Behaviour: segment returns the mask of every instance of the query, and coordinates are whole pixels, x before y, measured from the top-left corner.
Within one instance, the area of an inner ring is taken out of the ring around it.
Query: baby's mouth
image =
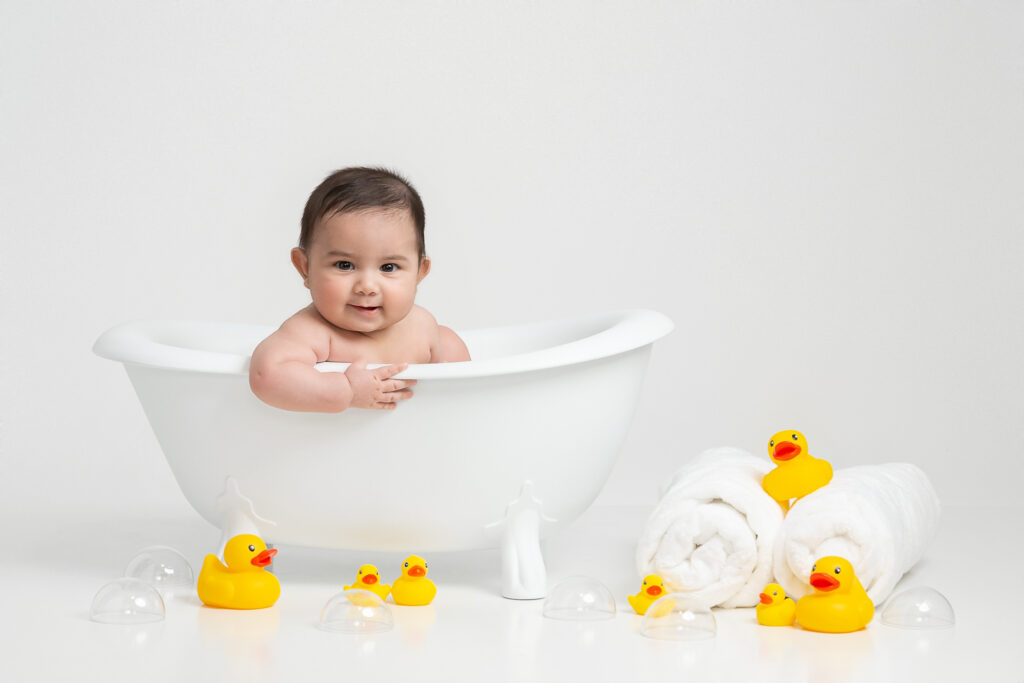
[[[359,312],[369,314],[371,314],[376,312],[382,307],[378,306],[362,306],[353,304],[349,304],[352,308]]]

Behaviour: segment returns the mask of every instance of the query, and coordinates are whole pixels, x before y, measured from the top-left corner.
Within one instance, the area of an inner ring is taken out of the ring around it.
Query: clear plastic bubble
[[[143,549],[130,560],[124,571],[124,576],[138,579],[150,584],[158,590],[165,599],[182,594],[191,594],[195,582],[192,567],[183,555],[173,548],[162,546],[154,546]]]
[[[554,587],[545,601],[543,607],[543,615],[548,618],[562,620],[591,621],[613,618],[616,613],[616,601],[610,590],[599,581],[593,578],[584,576],[573,576],[565,579]]]
[[[165,612],[164,602],[158,591],[150,584],[135,578],[121,578],[102,587],[94,597],[90,612],[91,619],[100,623],[119,624],[144,624],[164,620]]]
[[[662,640],[692,641],[703,640],[715,637],[717,630],[716,620],[709,608],[693,604],[691,599],[685,594],[676,593],[663,596],[650,605],[641,623],[641,634],[650,638]]]
[[[392,629],[394,625],[393,617],[389,608],[378,595],[366,590],[356,589],[349,589],[335,595],[326,603],[320,615],[319,628],[326,631],[353,634],[370,634],[386,632]]]
[[[923,586],[903,591],[891,597],[883,608],[881,617],[884,624],[902,628],[917,629],[951,628],[955,623],[955,616],[949,601],[938,591],[929,587]]]

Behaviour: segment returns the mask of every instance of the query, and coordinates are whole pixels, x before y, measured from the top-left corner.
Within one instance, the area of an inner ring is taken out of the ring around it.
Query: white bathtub
[[[637,402],[653,342],[672,331],[672,322],[657,312],[637,310],[551,322],[460,332],[474,359],[470,362],[411,366],[401,377],[418,379],[414,398],[392,411],[348,410],[339,414],[294,413],[269,407],[250,393],[247,372],[251,350],[274,328],[233,324],[165,322],[128,323],[109,330],[94,344],[96,354],[123,363],[182,492],[199,514],[222,530],[224,539],[239,533],[256,533],[269,542],[354,550],[416,552],[502,547],[503,594],[512,598],[542,598],[547,590],[539,540],[576,518],[593,502],[608,477],[626,435]],[[343,371],[348,364],[322,363],[320,371]]]

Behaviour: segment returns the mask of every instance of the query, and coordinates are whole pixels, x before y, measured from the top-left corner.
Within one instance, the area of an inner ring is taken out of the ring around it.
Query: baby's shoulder
[[[409,319],[415,324],[426,326],[432,326],[436,327],[438,323],[432,314],[424,308],[418,305],[414,305],[406,318]]]
[[[300,310],[284,321],[279,328],[279,332],[289,336],[296,336],[305,338],[327,336],[330,332],[330,325],[313,307],[309,306]]]
[[[318,360],[325,360],[332,345],[332,326],[311,306],[299,311],[284,321],[278,330],[272,335],[292,343],[313,349],[317,356]]]
[[[412,334],[421,338],[425,336],[431,339],[437,335],[439,327],[437,322],[433,315],[428,311],[420,306],[414,305],[410,311],[402,321],[402,335]]]
[[[330,348],[330,334],[325,325],[307,310],[303,309],[290,317],[281,324],[279,328],[262,341],[253,351],[252,364],[254,368],[287,360],[311,360],[315,362],[325,360]]]

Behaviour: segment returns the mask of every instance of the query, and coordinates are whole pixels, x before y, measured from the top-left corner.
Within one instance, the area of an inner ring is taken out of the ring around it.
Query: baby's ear
[[[308,257],[304,249],[298,247],[291,249],[291,261],[303,280],[308,289]]]
[[[418,284],[430,272],[431,262],[429,258],[425,257],[420,261],[419,270],[417,280]]]

